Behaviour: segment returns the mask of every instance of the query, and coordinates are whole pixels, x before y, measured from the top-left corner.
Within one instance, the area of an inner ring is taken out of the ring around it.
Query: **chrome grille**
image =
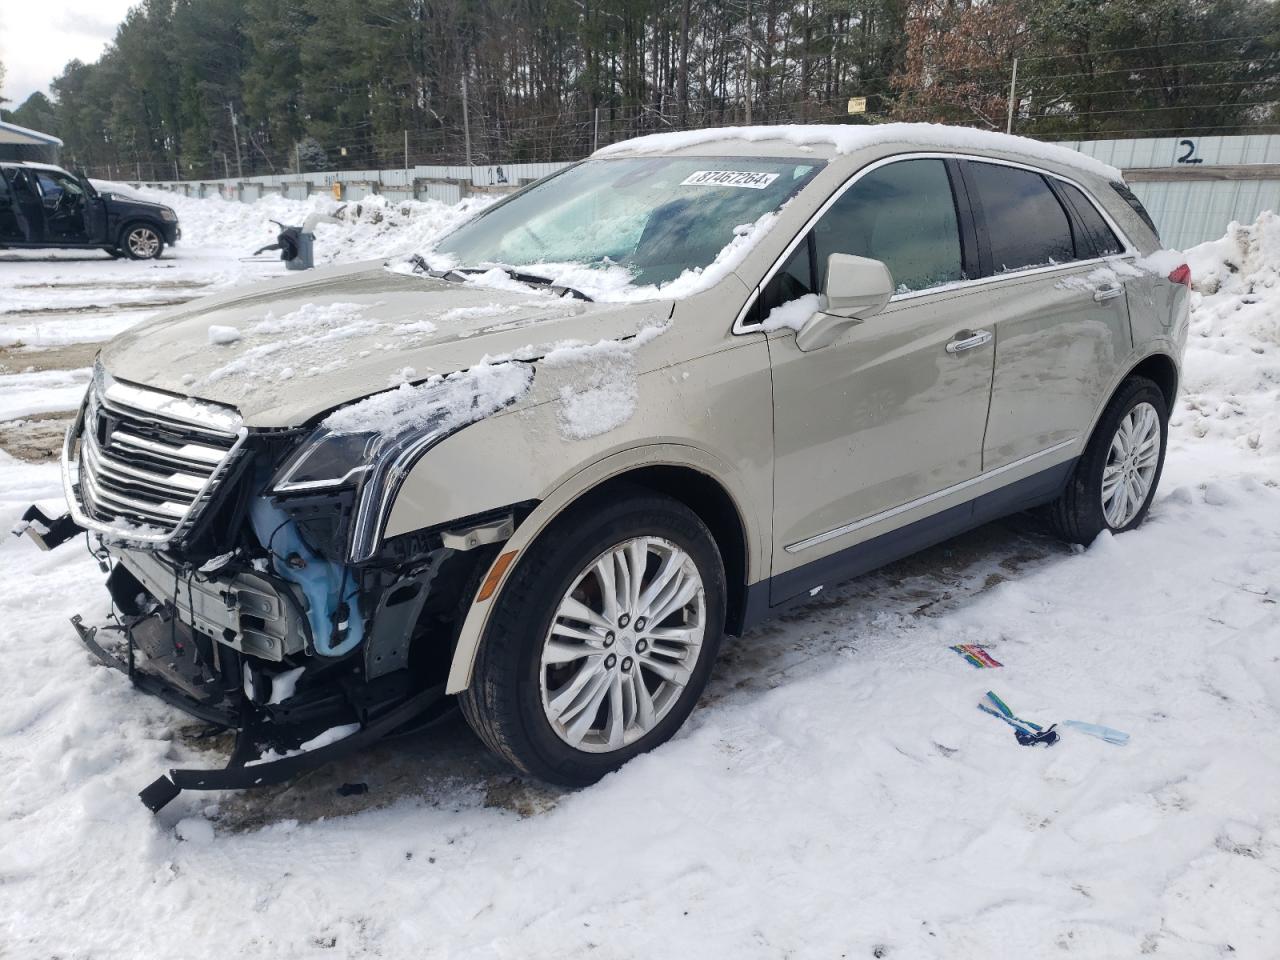
[[[82,526],[121,540],[158,544],[171,542],[187,532],[215,491],[218,483],[238,456],[246,433],[234,409],[169,395],[112,380],[98,367],[79,417],[69,432],[64,453],[64,481],[74,517]]]

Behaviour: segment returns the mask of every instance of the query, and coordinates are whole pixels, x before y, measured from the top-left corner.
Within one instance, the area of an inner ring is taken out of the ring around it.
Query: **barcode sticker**
[[[778,173],[769,173],[746,171],[716,170],[698,170],[689,175],[680,185],[689,185],[723,187],[736,187],[752,189],[764,189],[778,177]]]

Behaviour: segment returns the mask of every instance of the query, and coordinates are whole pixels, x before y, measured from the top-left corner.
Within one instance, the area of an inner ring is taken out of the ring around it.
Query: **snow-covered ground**
[[[684,734],[592,788],[568,794],[520,781],[490,758],[457,719],[269,792],[216,796],[184,795],[154,818],[136,801],[136,790],[174,762],[214,765],[226,743],[195,740],[190,720],[131,689],[78,648],[66,618],[102,619],[108,609],[96,563],[73,547],[47,555],[14,538],[0,544],[1,617],[0,714],[0,957],[672,957],[1027,958],[1280,957],[1280,220],[1267,216],[1189,254],[1197,289],[1186,371],[1160,494],[1143,529],[1075,552],[1054,542],[1028,517],[993,525],[839,589],[725,647],[711,690]],[[117,263],[94,255],[0,255],[0,418],[57,413],[75,400],[95,341],[145,316],[156,304],[283,272],[279,264],[238,261],[272,236],[262,206],[176,199],[185,242],[158,264]],[[459,212],[422,207],[393,228],[363,219],[319,229],[322,256],[372,256],[412,249]],[[1006,726],[974,708],[989,689],[1034,721],[1093,720],[1131,733],[1127,747],[1066,731],[1055,747],[1020,748]],[[58,496],[57,466],[0,456],[0,518],[7,525],[31,500]],[[1005,667],[978,672],[946,648],[984,642]],[[346,782],[368,783],[367,794],[338,795]]]

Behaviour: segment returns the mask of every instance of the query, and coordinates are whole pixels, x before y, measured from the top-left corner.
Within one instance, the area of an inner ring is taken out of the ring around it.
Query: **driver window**
[[[828,257],[833,253],[845,253],[880,260],[888,266],[897,293],[916,291],[964,279],[958,218],[945,162],[940,159],[917,159],[890,163],[863,176],[833,204],[814,227],[819,290],[824,281]]]
[[[71,178],[44,171],[38,171],[35,175],[38,181],[45,206],[49,208],[55,208],[65,195],[68,201],[73,202],[81,196],[82,191],[79,185]]]

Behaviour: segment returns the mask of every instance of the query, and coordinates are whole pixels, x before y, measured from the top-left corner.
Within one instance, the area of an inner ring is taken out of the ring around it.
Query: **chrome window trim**
[[[893,295],[890,304],[923,297],[968,290],[995,282],[1031,277],[1056,271],[1136,257],[1138,252],[1129,236],[1101,205],[1086,186],[1071,177],[1041,168],[1029,163],[962,153],[927,151],[897,154],[874,161],[861,168],[842,184],[806,222],[753,289],[735,318],[731,333],[738,335],[762,331],[763,321],[748,323],[744,320],[755,305],[763,290],[821,217],[850,189],[863,177],[875,170],[893,163],[922,159],[963,160],[1007,166],[1031,171],[1074,186],[1088,199],[1124,246],[1122,253],[1059,264],[1025,268],[978,278],[953,282],[926,289]]]
[[[862,519],[804,539],[783,547],[787,553],[797,553],[819,544],[856,531],[944,498],[1076,444],[1080,438],[1074,437],[1052,446],[943,489]]]

